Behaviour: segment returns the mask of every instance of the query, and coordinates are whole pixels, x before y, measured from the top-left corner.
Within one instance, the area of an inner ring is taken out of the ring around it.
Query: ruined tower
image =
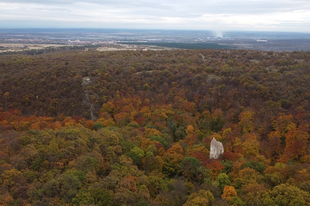
[[[219,141],[217,141],[214,137],[211,142],[210,151],[210,157],[208,158],[213,159],[218,159],[218,157],[224,153],[224,149],[223,144]]]

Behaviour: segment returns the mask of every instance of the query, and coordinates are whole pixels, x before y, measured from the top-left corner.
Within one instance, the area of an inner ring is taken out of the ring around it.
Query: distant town
[[[94,48],[98,51],[135,50],[156,50],[179,49],[242,49],[271,51],[310,51],[310,34],[305,33],[265,32],[224,32],[202,31],[153,30],[91,29],[4,29],[0,29],[0,53],[20,52],[40,50],[51,49],[81,47]]]

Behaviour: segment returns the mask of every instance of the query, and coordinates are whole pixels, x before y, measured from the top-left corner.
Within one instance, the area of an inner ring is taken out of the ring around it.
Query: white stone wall
[[[224,149],[223,144],[219,141],[217,141],[214,137],[211,142],[210,151],[210,157],[208,158],[213,159],[218,159],[218,157],[224,153]]]

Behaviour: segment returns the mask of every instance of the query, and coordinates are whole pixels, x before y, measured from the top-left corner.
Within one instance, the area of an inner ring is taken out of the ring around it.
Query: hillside
[[[154,103],[159,103],[156,95],[164,95],[166,99],[164,103],[173,103],[174,97],[181,95],[171,92],[172,88],[176,87],[177,93],[184,93],[187,100],[193,102],[195,94],[200,96],[196,105],[200,112],[201,103],[209,99],[208,106],[228,110],[230,106],[225,102],[245,107],[252,106],[264,107],[269,100],[281,104],[282,109],[286,110],[300,101],[307,98],[309,54],[304,52],[292,53],[281,53],[234,50],[229,51],[221,50],[177,50],[173,51],[145,51],[137,52],[133,51],[115,52],[64,52],[52,53],[34,56],[12,55],[0,55],[0,93],[2,97],[7,92],[6,98],[0,99],[0,106],[5,109],[16,108],[20,110],[26,115],[34,114],[52,116],[63,115],[88,117],[87,112],[89,108],[83,103],[85,87],[82,83],[84,77],[89,77],[92,83],[87,88],[90,92],[91,100],[96,106],[96,112],[98,112],[102,104],[114,97],[116,92],[125,96],[143,95]],[[201,55],[205,56],[204,60]]]
[[[123,51],[107,52],[72,50],[68,51],[52,51],[38,55],[9,54],[0,56],[0,205],[168,205],[196,205],[202,203],[208,205],[285,205],[292,204],[305,205],[310,202],[310,141],[309,136],[310,110],[310,52],[270,52],[239,50],[181,50],[159,51]],[[225,152],[219,160],[209,160],[210,143],[213,137],[223,143]]]

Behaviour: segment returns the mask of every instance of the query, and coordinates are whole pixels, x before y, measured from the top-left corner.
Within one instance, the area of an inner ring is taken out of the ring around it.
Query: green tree
[[[98,130],[105,127],[104,126],[102,123],[98,122],[99,123],[95,123],[92,128],[97,131]]]
[[[229,205],[238,206],[246,206],[247,204],[238,197],[236,196],[237,197],[232,197],[229,202]]]
[[[99,188],[94,188],[90,189],[90,191],[94,200],[94,203],[99,206],[108,206],[113,204],[113,197],[108,189],[101,188],[97,187]]]
[[[144,156],[145,155],[143,150],[138,147],[135,147],[131,149],[130,152],[129,151],[126,155],[132,159],[134,164],[139,165],[142,163],[142,159]]]
[[[87,205],[95,203],[91,193],[89,190],[85,189],[81,189],[72,200],[72,204],[75,205],[79,206],[80,205]]]
[[[214,197],[210,191],[208,190],[199,190],[199,192],[197,193],[195,192],[190,195],[187,201],[184,205],[185,206],[211,206],[213,201],[214,201]]]
[[[86,176],[81,175],[78,171],[69,171],[65,173],[64,173],[55,179],[53,179],[46,183],[43,187],[43,193],[50,197],[55,197],[57,196],[63,199],[68,203],[75,197],[82,185],[82,179]]]
[[[197,159],[193,157],[185,157],[182,162],[181,165],[181,169],[185,177],[190,180],[195,180],[199,175],[198,168],[202,165],[200,161]]]
[[[271,202],[275,205],[282,206],[304,205],[306,205],[306,203],[309,203],[310,199],[309,193],[305,192],[306,191],[301,190],[295,186],[287,184],[281,184],[279,185],[274,187],[270,194],[270,195],[265,198],[264,202],[270,204]]]
[[[184,139],[185,135],[186,137],[186,133],[184,127],[180,126],[182,127],[178,127],[175,132],[174,134],[175,138],[175,142],[176,141]]]
[[[242,169],[247,168],[247,167],[255,170],[261,173],[263,173],[266,168],[265,164],[261,162],[250,161],[245,163],[244,163],[241,168]]]
[[[168,144],[162,137],[158,136],[152,136],[151,135],[150,140],[159,142],[160,143],[165,147],[167,147]]]
[[[223,192],[225,186],[227,185],[231,185],[231,182],[228,175],[224,173],[220,173],[217,177],[217,181],[219,182],[219,186],[222,192]]]
[[[162,178],[154,176],[148,176],[148,178],[147,178],[149,182],[148,189],[150,193],[151,197],[151,198],[155,198],[157,194],[161,191],[163,191],[168,190],[168,186],[167,182],[165,182]]]

